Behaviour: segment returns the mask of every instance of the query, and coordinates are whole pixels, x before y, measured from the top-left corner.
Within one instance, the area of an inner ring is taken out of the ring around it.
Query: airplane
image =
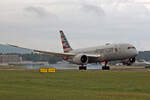
[[[62,30],[58,31],[60,32],[61,40],[63,48],[64,53],[60,53],[50,52],[46,51],[34,50],[34,52],[38,52],[44,54],[48,54],[61,57],[66,61],[79,65],[79,70],[85,70],[87,69],[86,65],[89,63],[99,63],[104,62],[104,66],[102,66],[102,70],[109,70],[110,68],[111,67],[107,66],[108,62],[111,61],[120,60],[128,62],[130,64],[134,63],[136,59],[135,57],[139,54],[138,53],[136,49],[133,45],[125,43],[113,44],[108,44],[108,43],[104,45],[100,46],[93,47],[80,49],[72,49],[72,48],[69,43],[63,31]]]
[[[31,49],[35,52],[39,52],[37,53],[52,55],[57,56],[63,58],[63,60],[67,61],[71,63],[79,65],[79,70],[86,70],[87,68],[87,66],[85,65],[92,63],[104,63],[104,66],[102,66],[102,70],[109,70],[110,68],[111,67],[107,66],[108,62],[111,61],[119,60],[124,61],[131,65],[131,64],[135,62],[136,58],[135,58],[138,54],[137,50],[136,49],[133,45],[126,43],[110,44],[108,43],[104,45],[94,47],[79,49],[72,49],[72,48],[69,43],[63,31],[61,30],[59,31],[61,38],[61,40],[63,48],[64,53],[60,53],[45,51]],[[17,47],[19,46],[14,46]],[[13,46],[12,44],[11,46]]]

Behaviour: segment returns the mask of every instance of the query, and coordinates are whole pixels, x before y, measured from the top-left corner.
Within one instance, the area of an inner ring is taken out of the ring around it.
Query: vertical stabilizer
[[[68,42],[68,41],[65,35],[62,30],[58,31],[60,32],[61,39],[64,52],[65,53],[70,53],[68,52],[72,51],[72,49],[69,43]]]

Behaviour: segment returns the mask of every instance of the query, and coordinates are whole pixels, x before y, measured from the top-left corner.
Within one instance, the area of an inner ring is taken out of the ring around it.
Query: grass
[[[40,73],[37,71],[0,71],[0,99],[3,100],[149,100],[150,98],[150,73],[148,72],[115,72],[107,71],[109,72],[91,71],[58,71],[55,73]]]
[[[17,70],[21,69],[23,70],[26,69],[28,68],[25,66],[21,66],[9,65],[0,65],[0,69],[6,70],[9,69],[17,69],[15,70],[19,69]]]

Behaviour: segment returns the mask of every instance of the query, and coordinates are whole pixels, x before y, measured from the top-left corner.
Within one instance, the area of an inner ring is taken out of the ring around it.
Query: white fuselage
[[[125,44],[126,43],[122,44],[108,44],[101,46],[94,47],[88,48],[78,49],[71,51],[70,52],[70,53],[79,54],[87,54],[100,55],[100,57],[99,61],[109,61],[118,60],[122,60],[131,58],[136,57],[138,53],[136,49],[133,45],[129,44]]]

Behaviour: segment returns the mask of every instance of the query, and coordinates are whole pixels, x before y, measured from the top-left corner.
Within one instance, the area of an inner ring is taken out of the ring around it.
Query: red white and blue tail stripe
[[[68,52],[72,51],[72,49],[69,43],[68,42],[68,41],[65,35],[62,30],[60,30],[60,34],[63,48],[65,54],[66,53],[70,53]]]

